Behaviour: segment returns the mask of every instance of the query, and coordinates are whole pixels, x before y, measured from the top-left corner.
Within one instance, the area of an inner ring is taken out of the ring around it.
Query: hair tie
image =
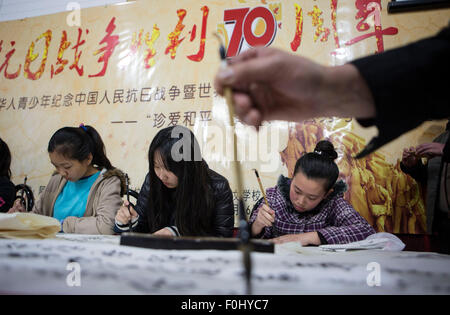
[[[82,123],[78,126],[81,128],[86,132],[87,132],[87,129],[83,123]]]
[[[316,150],[314,150],[314,154],[315,153],[319,155],[322,155],[322,151]]]

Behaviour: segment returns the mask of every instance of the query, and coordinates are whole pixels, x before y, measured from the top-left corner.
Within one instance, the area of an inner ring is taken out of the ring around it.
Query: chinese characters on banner
[[[344,43],[345,46],[350,46],[371,37],[376,37],[377,54],[384,51],[383,36],[388,35],[396,35],[399,30],[395,27],[389,27],[383,29],[381,23],[381,0],[356,0],[355,5],[357,12],[355,16],[355,20],[360,20],[356,26],[356,30],[362,33],[367,32]],[[322,42],[327,42],[330,34],[332,32],[336,49],[341,47],[338,35],[337,24],[337,10],[339,0],[329,0],[330,14],[328,18],[330,27],[324,26],[325,18],[322,11],[319,6],[315,4],[310,12],[306,12],[311,19],[312,26],[316,28],[313,37],[315,43],[318,39]],[[301,43],[303,35],[303,27],[304,19],[302,6],[295,2],[295,9],[296,21],[295,34],[291,43],[291,47],[292,51],[297,51]],[[369,33],[371,27],[370,24],[373,24],[373,31]],[[336,54],[333,50],[332,54]]]
[[[50,65],[50,76],[53,80],[53,77],[64,71],[66,65],[69,64],[69,59],[65,59],[64,55],[69,48],[74,51],[69,68],[71,70],[75,69],[79,77],[84,76],[84,67],[82,63],[82,57],[89,58],[90,56],[83,55],[83,45],[85,45],[89,34],[89,29],[78,28],[78,37],[72,43],[68,38],[66,29],[62,31],[57,57],[54,63]],[[24,77],[33,80],[37,80],[41,78],[46,68],[48,51],[52,40],[53,31],[49,29],[40,35],[33,41],[31,42],[24,62],[23,73]],[[120,41],[119,35],[114,34],[117,26],[116,17],[112,17],[105,29],[106,34],[99,43],[99,48],[92,53],[92,56],[98,56],[97,62],[100,64],[99,71],[88,74],[88,78],[101,77],[105,76],[108,66],[109,61]],[[177,49],[186,37],[180,39],[180,35],[184,28],[183,20],[188,12],[184,9],[178,9],[177,13],[179,20],[173,31],[168,34],[168,44],[165,50],[165,54],[170,56],[171,60],[175,58],[177,53]],[[190,55],[186,56],[189,60],[196,62],[200,62],[204,59],[205,52],[207,29],[209,10],[208,5],[201,7],[201,30],[199,38],[199,47],[197,52]],[[155,64],[155,56],[157,52],[154,46],[160,35],[160,30],[155,23],[150,36],[148,31],[143,41],[146,46],[144,67],[149,68]],[[14,47],[16,42],[11,40],[10,44],[11,48],[4,57],[4,61],[0,67],[0,72],[3,71],[3,77],[10,80],[15,79],[20,75],[22,65],[14,72],[8,70],[10,60],[16,51]],[[135,32],[129,47],[129,57],[137,54],[139,49],[142,45],[142,39],[143,29],[141,29],[137,39]],[[194,24],[190,33],[190,41],[193,42],[197,36],[196,30],[198,25]],[[35,52],[35,46],[40,41],[45,41],[45,46],[42,52]],[[38,70],[33,72],[30,70],[33,62],[40,62]],[[4,41],[0,39],[0,53],[2,50]],[[40,60],[37,58],[41,56]]]
[[[65,66],[70,62],[69,71],[74,69],[81,78],[84,74],[84,67],[81,63],[81,59],[83,51],[82,46],[86,43],[86,39],[81,37],[89,35],[89,29],[78,28],[78,36],[76,41],[71,48],[72,43],[68,38],[66,29],[62,31],[61,38],[55,63],[50,65],[50,71],[48,71],[51,79],[65,70]],[[40,35],[30,43],[23,66],[23,73],[24,77],[30,80],[39,80],[45,72],[50,45],[52,41],[53,32],[49,29]],[[97,61],[101,65],[101,70],[95,74],[89,74],[88,77],[97,77],[104,76],[106,72],[109,60],[119,42],[119,36],[110,34],[116,29],[115,21],[115,17],[112,17],[106,29],[106,34],[99,44],[101,47],[92,54],[95,56],[101,54]],[[4,69],[3,77],[10,80],[19,78],[21,64],[16,72],[12,73],[7,72],[10,60],[13,56],[16,50],[12,49],[5,55],[5,60],[0,68],[0,72]],[[64,59],[64,55],[69,48],[73,50],[73,57],[71,61]],[[41,52],[36,52],[35,47],[41,41],[45,41],[45,45]],[[38,70],[33,72],[31,68],[40,61]],[[0,53],[2,49],[3,41],[0,39]],[[15,41],[11,41],[11,47],[15,46]]]
[[[166,87],[149,87],[126,89],[116,89],[112,91],[105,90],[103,91],[95,91],[81,92],[74,94],[70,93],[64,94],[59,94],[35,96],[27,97],[29,96],[12,97],[9,99],[4,97],[0,97],[0,110],[11,110],[26,109],[30,110],[35,109],[38,105],[43,109],[86,105],[117,104],[127,104],[134,103],[145,104],[158,101],[169,101],[207,99],[214,97],[218,97],[217,93],[213,90],[211,82],[205,82],[198,84],[185,84],[181,89],[177,86],[173,85],[166,89]]]
[[[376,52],[384,52],[383,36],[398,34],[398,29],[392,26],[383,28],[381,22],[381,0],[370,1],[364,0],[355,0],[355,29],[362,34],[351,39],[341,44],[339,40],[337,26],[339,0],[331,0],[304,4],[294,3],[293,8],[282,7],[281,3],[270,4],[266,6],[227,9],[223,10],[223,23],[232,27],[230,34],[225,34],[224,26],[219,24],[218,33],[224,36],[227,49],[227,58],[239,54],[243,47],[270,46],[274,41],[278,32],[282,29],[282,9],[294,11],[294,29],[286,31],[292,39],[290,43],[291,51],[296,52],[301,48],[302,39],[306,36],[312,36],[314,42],[327,42],[331,36],[334,41],[335,48],[339,48],[343,45],[351,46],[371,37],[376,39]],[[85,75],[83,61],[87,58],[97,57],[98,69],[89,69],[88,78],[104,77],[108,68],[109,61],[121,39],[117,28],[121,23],[113,16],[104,29],[104,35],[95,51],[86,53],[82,48],[89,39],[89,28],[78,28],[78,38],[68,38],[67,31],[62,30],[58,48],[53,44],[57,52],[56,60],[47,60],[50,46],[57,35],[50,29],[40,34],[35,40],[30,43],[23,65],[23,76],[30,80],[39,80],[44,74],[47,67],[49,75],[52,79],[65,70],[66,65],[80,77]],[[155,46],[156,42],[164,40],[161,36],[161,29],[154,23],[152,30],[147,32],[143,38],[144,28],[140,29],[138,34],[134,31],[132,40],[128,45],[128,56],[133,57],[140,52],[145,55],[143,67],[147,69],[152,67],[156,61],[157,50]],[[209,6],[202,6],[199,11],[200,33],[197,37],[197,24],[192,25],[189,32],[189,42],[198,41],[198,50],[186,56],[189,61],[200,62],[204,59],[210,11]],[[175,60],[177,55],[177,50],[186,38],[186,25],[182,23],[188,13],[187,9],[177,9],[176,13],[178,20],[173,30],[168,33],[164,54]],[[8,69],[12,58],[19,58],[15,48],[16,40],[8,43],[0,38],[0,53],[4,50],[0,71],[5,79],[12,80],[17,79],[22,72],[22,66],[20,62],[15,70]],[[304,34],[304,23],[310,23],[315,31],[311,34]],[[36,51],[36,45],[41,41],[45,43],[40,51]],[[323,6],[325,2],[330,13],[325,17]],[[146,47],[141,52],[140,48],[144,43]],[[37,67],[36,71],[30,70]],[[46,66],[49,61],[50,67]]]

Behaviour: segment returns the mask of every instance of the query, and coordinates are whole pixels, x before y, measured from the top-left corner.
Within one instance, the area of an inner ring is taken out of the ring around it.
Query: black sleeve
[[[227,180],[224,177],[219,183],[213,186],[215,190],[214,194],[216,199],[215,210],[215,220],[214,224],[215,228],[215,236],[229,237],[233,237],[234,219],[234,212],[233,195],[231,189]]]
[[[450,163],[450,136],[449,136],[443,150],[443,155],[442,160],[447,163]]]
[[[369,87],[375,102],[376,110],[376,115],[375,119],[357,120],[363,127],[376,125],[380,133],[369,146],[379,147],[396,138],[407,131],[416,127],[428,119],[442,119],[450,116],[450,98],[447,93],[450,85],[450,27],[446,27],[437,35],[405,46],[378,54],[355,60],[351,63],[357,68]]]
[[[401,161],[400,166],[401,169],[404,173],[409,175],[417,181],[421,183],[426,184],[427,178],[427,167],[419,160],[419,161],[417,165],[413,167],[409,167],[405,166]]]
[[[5,177],[4,179],[1,179],[0,184],[0,212],[7,212],[13,205],[15,198],[16,192],[14,184]]]

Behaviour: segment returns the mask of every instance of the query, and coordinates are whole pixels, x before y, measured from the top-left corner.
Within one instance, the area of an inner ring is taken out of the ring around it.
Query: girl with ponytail
[[[31,212],[54,217],[61,221],[61,231],[67,233],[92,234],[113,234],[115,216],[122,203],[122,197],[125,191],[125,176],[120,170],[114,168],[106,155],[104,144],[99,134],[93,127],[82,125],[78,127],[64,127],[55,132],[48,143],[48,151],[51,163],[55,166],[56,170]],[[10,212],[25,211],[20,203],[15,203]]]
[[[346,189],[346,185],[342,180],[338,181],[339,169],[334,161],[338,156],[332,143],[325,139],[317,143],[315,150],[302,156],[296,163],[292,180],[280,175],[276,187],[267,189],[266,194],[269,206],[264,203],[262,199],[255,204],[250,219],[252,237],[271,239],[276,243],[299,241],[303,246],[310,245],[333,244],[343,244],[362,240],[375,232],[366,220],[348,203],[343,198],[343,193]]]

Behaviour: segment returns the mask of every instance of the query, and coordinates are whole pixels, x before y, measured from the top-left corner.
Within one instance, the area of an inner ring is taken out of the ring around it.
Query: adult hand
[[[215,79],[215,88],[219,94],[223,96],[225,87],[232,87],[236,114],[244,123],[258,127],[263,120],[282,120],[297,121],[315,117],[333,116],[365,118],[370,118],[375,116],[374,102],[370,91],[355,66],[351,64],[335,67],[328,67],[320,65],[308,59],[288,53],[278,49],[260,47],[245,51],[239,55],[230,59],[228,67],[219,71]]]
[[[421,157],[425,157],[429,159],[430,159],[437,156],[442,156],[443,154],[443,150],[445,146],[445,144],[438,143],[434,142],[430,143],[425,143],[420,145],[416,147],[416,154]]]
[[[275,220],[275,211],[273,210],[265,204],[264,203],[260,206],[256,219],[252,225],[252,234],[253,236],[257,235],[261,232],[264,227],[267,227],[272,226]]]
[[[129,202],[128,201],[124,201],[123,205],[121,206],[116,215],[115,219],[119,224],[124,225],[128,224],[132,218],[134,219],[138,217],[137,213],[131,205],[130,206],[130,212],[128,209]],[[131,215],[130,217],[130,213],[131,211]]]
[[[405,166],[409,168],[413,167],[418,164],[419,159],[416,154],[414,146],[409,148],[405,148],[403,151],[402,156],[402,162]]]
[[[7,213],[24,212],[26,212],[26,210],[20,199],[16,199],[13,205],[13,207],[11,207]]]

